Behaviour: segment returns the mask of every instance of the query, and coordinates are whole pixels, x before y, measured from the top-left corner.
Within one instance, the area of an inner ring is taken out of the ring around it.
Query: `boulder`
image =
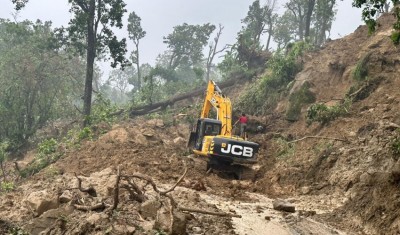
[[[150,217],[154,218],[157,216],[157,212],[160,208],[161,207],[161,203],[159,201],[155,200],[150,200],[143,202],[140,207],[140,214],[145,218]]]
[[[34,212],[35,216],[39,216],[43,214],[45,212],[49,210],[58,208],[59,204],[58,202],[58,198],[50,194],[45,190],[42,191],[32,192],[25,200],[26,205]]]
[[[178,235],[182,234],[186,234],[186,230],[187,222],[186,216],[182,212],[174,211],[172,220],[173,222],[171,226],[171,219],[170,212],[163,207],[159,210],[158,211],[156,221],[153,229],[165,231],[169,234]]]
[[[65,190],[59,197],[59,202],[62,203],[66,203],[72,200],[73,195],[72,195],[71,191],[67,190]]]
[[[295,206],[289,202],[286,201],[281,199],[276,199],[278,200],[273,201],[273,209],[281,211],[289,212],[294,213],[295,211]]]

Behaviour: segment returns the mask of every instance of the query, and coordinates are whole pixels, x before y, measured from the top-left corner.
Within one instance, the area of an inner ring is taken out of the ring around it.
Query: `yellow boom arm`
[[[224,96],[220,88],[216,85],[214,81],[209,81],[207,87],[205,99],[202,110],[201,114],[201,118],[209,118],[209,114],[211,107],[215,108],[217,112],[217,117],[216,119],[221,121],[222,123],[221,135],[228,136],[232,136],[232,109],[230,99]]]

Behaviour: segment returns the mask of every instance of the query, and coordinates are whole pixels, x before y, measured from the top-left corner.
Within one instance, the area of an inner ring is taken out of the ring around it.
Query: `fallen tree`
[[[206,86],[202,87],[186,93],[174,96],[167,100],[155,103],[132,108],[130,111],[130,117],[134,116],[143,115],[163,110],[169,106],[173,105],[176,102],[196,96],[201,95],[206,90]],[[240,79],[236,78],[219,83],[218,85],[221,89],[229,87],[234,85],[235,83],[240,81]]]

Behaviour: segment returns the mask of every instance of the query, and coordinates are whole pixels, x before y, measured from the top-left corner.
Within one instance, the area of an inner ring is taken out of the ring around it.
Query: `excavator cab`
[[[222,124],[222,122],[218,120],[205,118],[199,118],[196,125],[192,131],[189,138],[188,147],[201,151],[203,144],[203,140],[205,136],[215,136],[220,135]]]

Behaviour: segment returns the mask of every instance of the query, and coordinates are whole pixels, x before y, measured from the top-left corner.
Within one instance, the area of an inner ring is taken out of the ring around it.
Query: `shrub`
[[[9,182],[6,181],[2,182],[1,181],[0,187],[1,191],[3,191],[7,192],[12,191],[15,187],[13,182]]]
[[[57,141],[53,138],[45,140],[43,142],[38,145],[38,152],[43,154],[48,155],[56,152],[57,146],[58,145]]]
[[[313,122],[318,122],[322,124],[323,125],[327,124],[335,119],[348,113],[348,109],[350,108],[351,104],[351,100],[349,99],[344,99],[346,100],[342,103],[334,106],[326,106],[325,104],[319,103],[311,105],[308,109],[306,119],[307,117],[307,124],[309,125]]]
[[[58,142],[54,139],[53,138],[42,141],[38,146],[38,152],[35,157],[33,162],[26,167],[26,168],[19,173],[23,177],[27,177],[34,174],[38,173],[38,172],[57,160],[62,156],[62,153],[58,153],[57,150],[58,146]]]
[[[78,134],[78,141],[80,141],[86,139],[92,139],[93,137],[92,131],[90,127],[86,127],[82,129]]]
[[[353,72],[353,78],[358,81],[362,81],[366,79],[368,75],[368,69],[367,65],[370,57],[371,56],[371,52],[369,52],[362,58],[361,59],[357,64],[355,69]]]
[[[399,135],[395,137],[392,141],[392,143],[391,148],[394,155],[399,156],[400,156],[400,137]],[[400,133],[400,130],[396,131],[399,133]]]
[[[292,45],[287,53],[280,51],[276,52],[267,64],[268,69],[267,73],[258,80],[250,85],[250,86],[239,99],[235,108],[247,113],[260,114],[264,114],[275,108],[281,97],[285,95],[288,90],[288,86],[294,79],[297,73],[301,70],[302,66],[301,60],[298,59],[304,52],[310,49],[310,45],[304,42],[300,42]]]
[[[295,152],[295,144],[289,142],[281,138],[276,139],[276,141],[278,145],[277,150],[277,157],[280,158],[289,158],[294,156]]]
[[[301,108],[306,104],[314,103],[316,99],[314,92],[313,94],[309,89],[311,84],[307,82],[302,85],[302,86],[299,90],[291,94],[289,98],[289,107],[286,113],[286,119],[290,121],[297,121],[301,113]]]

